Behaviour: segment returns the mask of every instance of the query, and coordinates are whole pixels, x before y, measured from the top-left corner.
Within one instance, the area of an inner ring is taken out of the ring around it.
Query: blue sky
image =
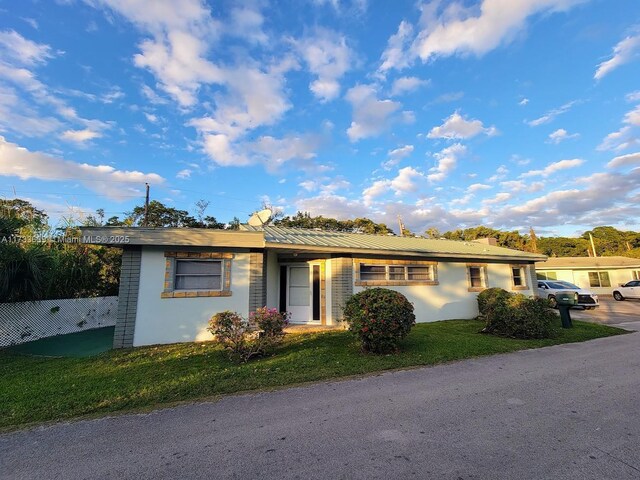
[[[197,199],[211,201],[206,213],[226,222],[236,216],[243,221],[265,201],[291,215],[298,210],[340,218],[366,216],[395,227],[398,215],[417,234],[434,225],[442,231],[479,225],[527,231],[531,225],[539,235],[571,235],[597,225],[614,225],[624,229],[640,229],[640,4],[635,0],[504,0],[462,1],[285,0],[277,1],[120,0],[0,1],[0,195],[29,199],[54,217],[81,217],[103,207],[107,216],[120,215],[143,202],[145,181],[151,184],[151,198],[191,212]]]

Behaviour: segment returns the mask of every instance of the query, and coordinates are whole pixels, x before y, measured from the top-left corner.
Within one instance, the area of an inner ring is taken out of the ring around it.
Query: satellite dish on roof
[[[249,218],[248,223],[250,226],[257,227],[261,227],[268,223],[271,219],[273,214],[272,210],[267,208],[260,211],[256,212]]]

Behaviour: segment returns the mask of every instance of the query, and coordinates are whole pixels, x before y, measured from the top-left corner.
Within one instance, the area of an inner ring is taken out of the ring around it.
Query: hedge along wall
[[[115,325],[117,312],[118,296],[49,300],[34,302],[0,303],[0,347],[19,344],[43,338]]]

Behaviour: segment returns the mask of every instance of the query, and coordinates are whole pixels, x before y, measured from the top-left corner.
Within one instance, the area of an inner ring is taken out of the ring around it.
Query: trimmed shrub
[[[276,345],[281,342],[285,334],[284,329],[289,323],[290,312],[280,312],[275,308],[260,307],[254,312],[250,312],[249,323],[254,324],[260,331],[260,336],[271,344]]]
[[[502,290],[502,292],[491,292],[485,295],[483,307],[484,311],[485,327],[481,332],[495,335],[523,339],[539,339],[552,337],[556,332],[554,324],[559,316],[552,310],[546,299],[528,297],[522,294],[512,294],[501,289],[487,289],[491,290]],[[478,300],[479,306],[481,301],[479,296]]]
[[[349,330],[359,338],[363,351],[380,354],[398,351],[398,343],[407,336],[415,322],[414,307],[403,294],[392,290],[380,288],[371,288],[358,293],[350,297],[344,308],[344,319],[349,325]]]
[[[485,316],[492,310],[503,304],[511,295],[511,293],[501,288],[493,287],[484,290],[478,294],[477,299],[480,315]]]
[[[244,363],[254,356],[264,355],[281,343],[284,336],[284,329],[288,323],[288,313],[280,313],[275,309],[270,309],[263,307],[251,314],[248,321],[236,312],[224,311],[216,314],[210,319],[208,330],[214,335],[214,341],[221,345],[228,353],[229,358],[233,361]]]

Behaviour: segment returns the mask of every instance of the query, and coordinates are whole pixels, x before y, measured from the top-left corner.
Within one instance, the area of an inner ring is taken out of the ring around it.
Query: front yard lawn
[[[111,351],[92,358],[50,358],[23,356],[0,351],[0,430],[35,423],[167,405],[181,401],[199,399],[242,391],[265,389],[399,368],[427,365],[479,356],[580,341],[626,333],[622,330],[602,325],[574,321],[574,329],[562,330],[556,338],[544,340],[519,340],[478,334],[484,323],[472,320],[452,320],[416,325],[402,345],[403,351],[397,355],[377,356],[359,354],[357,341],[347,332],[342,331],[308,334],[287,335],[284,343],[275,356],[253,360],[246,364],[236,365],[228,360],[225,353],[211,343],[189,343]]]

